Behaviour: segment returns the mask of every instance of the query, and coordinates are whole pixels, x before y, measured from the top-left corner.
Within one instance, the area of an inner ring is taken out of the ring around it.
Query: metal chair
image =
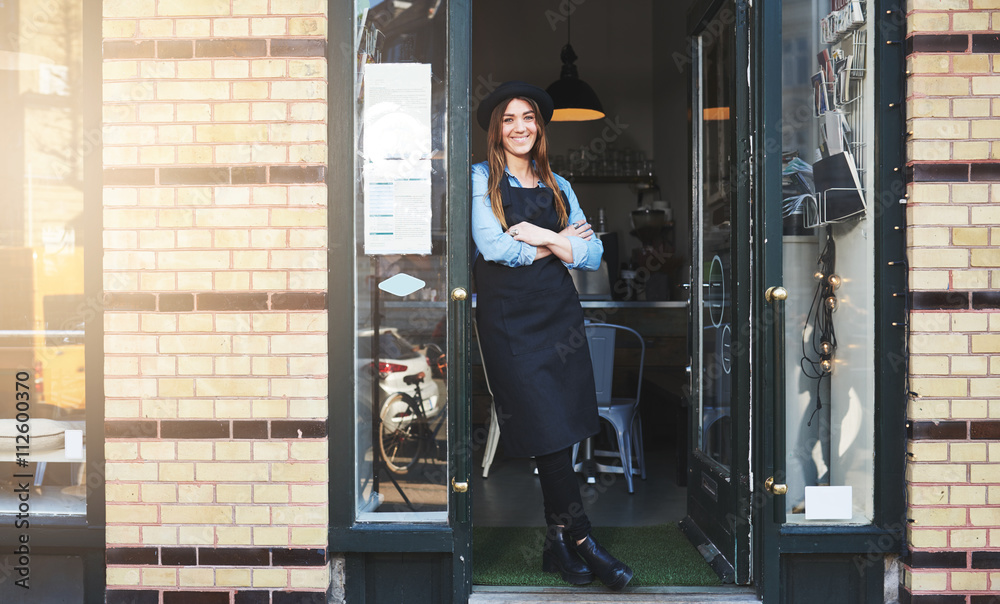
[[[594,371],[599,416],[610,423],[617,435],[618,451],[593,450],[593,457],[614,457],[619,459],[620,465],[595,464],[598,471],[624,474],[629,493],[634,493],[633,474],[639,474],[642,479],[646,479],[646,470],[639,405],[645,354],[645,342],[638,332],[628,327],[610,324],[587,323],[585,327]],[[638,341],[640,353],[635,397],[612,397],[611,392],[615,361],[616,336],[619,331],[633,334]],[[573,449],[573,461],[575,466],[579,447],[578,443]]]

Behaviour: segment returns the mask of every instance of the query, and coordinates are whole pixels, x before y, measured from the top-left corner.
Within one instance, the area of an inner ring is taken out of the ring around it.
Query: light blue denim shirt
[[[477,251],[487,260],[511,267],[530,265],[535,258],[537,247],[518,241],[503,230],[499,221],[493,213],[490,199],[487,192],[489,171],[486,161],[471,166],[472,207],[471,212],[472,235]],[[567,268],[594,271],[599,267],[603,253],[603,244],[595,234],[589,241],[573,236],[568,237],[573,251],[573,263],[564,263]],[[587,219],[568,181],[558,175],[554,175],[557,185],[565,196],[569,205],[568,224]],[[521,183],[504,168],[511,187],[522,187]],[[538,186],[544,188],[545,184],[539,181]]]

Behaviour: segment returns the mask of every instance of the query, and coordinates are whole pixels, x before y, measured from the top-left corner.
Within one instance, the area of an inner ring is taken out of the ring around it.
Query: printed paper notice
[[[366,254],[429,254],[431,250],[431,69],[429,64],[368,64],[365,74],[365,91],[363,152],[364,158],[364,245]]]

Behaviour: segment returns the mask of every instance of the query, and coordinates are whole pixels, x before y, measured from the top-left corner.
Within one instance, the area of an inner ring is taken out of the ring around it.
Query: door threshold
[[[661,604],[692,604],[696,603],[719,604],[746,604],[759,601],[753,588],[728,586],[710,587],[669,586],[649,587],[639,587],[620,592],[590,588],[512,586],[473,586],[473,592],[468,600],[469,604],[534,604],[538,603],[595,604],[615,603],[636,604],[656,603]]]

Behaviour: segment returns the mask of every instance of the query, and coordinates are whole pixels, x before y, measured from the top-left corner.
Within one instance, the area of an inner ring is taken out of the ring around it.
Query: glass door
[[[332,148],[331,259],[331,338],[343,351],[330,369],[334,384],[346,386],[342,392],[331,391],[331,454],[349,462],[331,469],[331,484],[345,492],[331,493],[331,547],[347,553],[347,588],[349,601],[398,601],[397,587],[406,584],[409,601],[443,601],[440,594],[454,594],[454,602],[464,601],[468,593],[469,531],[467,381],[469,260],[468,255],[468,3],[462,1],[416,2],[375,2],[356,0],[347,7],[331,4],[332,39],[354,40],[330,52],[338,69],[331,73]]]
[[[761,353],[755,359],[758,440],[755,502],[761,502],[755,533],[761,536],[758,589],[766,602],[797,602],[820,590],[839,602],[883,601],[885,555],[893,555],[906,528],[902,516],[902,457],[892,448],[902,441],[902,396],[904,378],[902,312],[895,293],[906,287],[902,235],[903,211],[892,165],[899,165],[902,116],[884,109],[903,93],[897,82],[900,61],[893,7],[863,2],[828,3],[821,0],[788,0],[763,7],[763,34],[756,50],[760,69],[763,193],[753,253],[762,285],[754,290]]]
[[[875,361],[874,276],[875,217],[867,208],[873,192],[874,128],[873,80],[869,64],[874,39],[863,12],[856,15],[851,28],[832,32],[822,27],[829,4],[815,0],[795,0],[782,2],[782,192],[784,217],[781,234],[782,284],[788,296],[784,303],[784,381],[785,441],[784,470],[788,491],[783,505],[787,523],[804,524],[834,520],[847,524],[867,524],[873,519]]]
[[[446,523],[448,510],[447,381],[449,221],[446,190],[449,182],[447,100],[445,13],[417,19],[407,11],[399,12],[386,3],[369,7],[369,1],[357,1],[358,61],[355,85],[355,240],[356,410],[356,505],[358,522],[372,523],[395,522]]]
[[[693,239],[691,281],[691,363],[692,453],[688,471],[688,528],[696,541],[704,541],[703,552],[725,581],[749,581],[749,537],[748,485],[749,465],[749,336],[748,320],[749,256],[749,162],[746,131],[749,117],[747,80],[735,76],[746,72],[746,55],[736,52],[746,35],[744,8],[732,2],[714,3],[698,22],[692,37],[693,74],[692,93]]]

